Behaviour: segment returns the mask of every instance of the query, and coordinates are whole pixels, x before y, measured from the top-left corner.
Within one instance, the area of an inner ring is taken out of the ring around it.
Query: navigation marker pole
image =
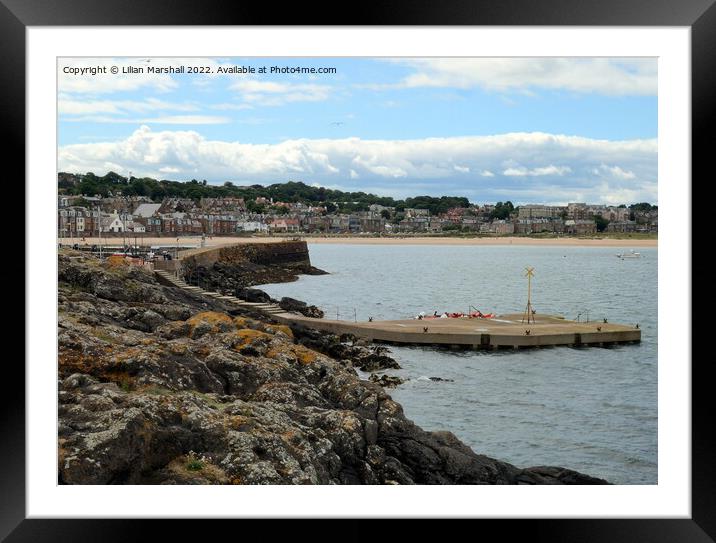
[[[528,279],[528,295],[527,306],[522,321],[524,324],[526,316],[527,323],[535,323],[534,314],[531,302],[531,278],[534,273],[534,267],[526,267],[525,270],[525,275]]]

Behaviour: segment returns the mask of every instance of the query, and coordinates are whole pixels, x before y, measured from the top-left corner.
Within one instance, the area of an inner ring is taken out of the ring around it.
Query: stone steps
[[[154,273],[166,280],[176,287],[194,294],[198,294],[214,298],[222,301],[231,303],[244,308],[257,310],[269,315],[290,313],[276,304],[263,302],[251,302],[244,300],[232,295],[226,295],[216,292],[205,290],[198,286],[188,284],[182,279],[176,277],[175,275],[164,270],[154,270]]]

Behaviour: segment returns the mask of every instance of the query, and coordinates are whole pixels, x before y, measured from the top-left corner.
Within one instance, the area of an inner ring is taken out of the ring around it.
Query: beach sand
[[[403,245],[509,245],[532,246],[570,246],[593,247],[658,247],[658,239],[614,238],[581,238],[571,237],[549,238],[511,237],[481,237],[469,238],[447,237],[388,237],[336,236],[327,237],[297,236],[310,244]],[[212,247],[240,243],[269,243],[297,239],[293,236],[278,237],[248,237],[228,236],[206,238],[205,247]],[[143,237],[139,235],[136,239],[138,245],[185,246],[200,246],[201,237],[178,237],[179,241],[174,237]],[[83,245],[97,244],[101,241],[97,237],[81,239],[75,238],[60,238],[59,242],[65,245],[76,243]],[[123,237],[102,237],[102,244],[116,246],[123,244]],[[126,237],[128,245],[134,244],[135,237]]]

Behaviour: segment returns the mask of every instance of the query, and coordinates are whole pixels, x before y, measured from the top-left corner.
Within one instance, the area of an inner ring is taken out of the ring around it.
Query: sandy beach
[[[298,238],[312,244],[391,245],[395,244],[406,245],[513,245],[538,246],[571,246],[594,247],[658,247],[658,239],[614,238],[578,238],[574,237],[552,238],[506,237],[481,237],[469,238],[447,237],[380,237],[336,236],[328,237],[298,236]],[[269,243],[297,239],[293,236],[253,237],[229,236],[206,238],[204,246],[211,247],[240,243]],[[199,246],[202,238],[189,236],[177,238],[167,237],[145,237],[137,236],[136,241],[139,245],[184,246]],[[90,245],[101,243],[98,237],[82,239],[75,238],[60,238],[60,244],[70,244]],[[123,244],[122,237],[102,237],[102,244],[115,246]],[[135,237],[127,237],[127,244],[134,244]]]

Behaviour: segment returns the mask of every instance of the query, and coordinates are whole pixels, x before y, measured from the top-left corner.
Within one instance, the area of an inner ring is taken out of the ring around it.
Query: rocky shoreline
[[[328,273],[311,265],[307,244],[301,241],[286,241],[281,243],[257,244],[241,244],[225,248],[210,249],[183,259],[183,267],[184,279],[191,284],[199,284],[206,289],[230,293],[260,284],[292,282],[297,280],[300,275],[322,275]]]
[[[381,368],[395,361],[384,351],[347,338],[330,337],[307,329],[290,328],[208,298],[159,284],[150,272],[130,266],[101,263],[91,257],[65,252],[59,255],[58,476],[60,484],[608,484],[603,480],[560,467],[520,467],[475,453],[450,432],[426,432],[412,423],[380,384],[360,379],[355,368]]]

